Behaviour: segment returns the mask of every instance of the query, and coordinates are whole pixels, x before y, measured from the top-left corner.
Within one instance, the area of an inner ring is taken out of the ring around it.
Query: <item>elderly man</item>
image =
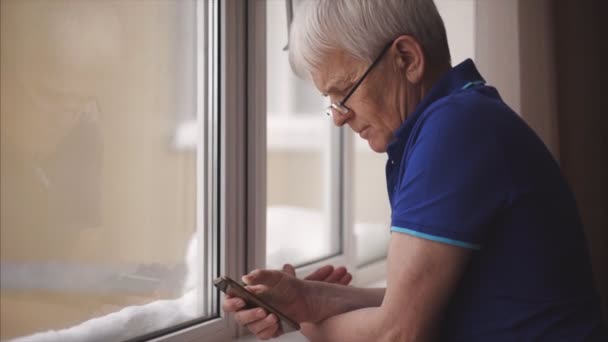
[[[297,11],[290,34],[290,64],[299,75],[312,78],[317,88],[332,100],[329,113],[338,127],[346,124],[379,153],[387,152],[386,174],[392,217],[386,289],[368,289],[297,279],[289,272],[256,270],[242,278],[252,290],[271,300],[277,307],[302,324],[302,333],[313,341],[592,341],[607,341],[591,273],[585,239],[573,196],[556,163],[539,138],[501,99],[495,89],[487,85],[470,59],[452,68],[444,26],[432,0],[321,0],[304,3]],[[223,308],[263,340],[281,334],[276,317],[259,309],[244,310],[242,299],[227,297]]]

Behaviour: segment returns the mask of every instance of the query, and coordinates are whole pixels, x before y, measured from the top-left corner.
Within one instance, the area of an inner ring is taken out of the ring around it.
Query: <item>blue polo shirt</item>
[[[467,60],[449,71],[440,79],[399,129],[387,150],[389,159],[386,168],[387,183],[392,212],[391,232],[411,235],[472,250],[472,257],[448,305],[441,325],[442,341],[608,341],[601,319],[599,299],[594,287],[586,243],[574,198],[561,174],[557,163],[539,138],[516,113],[502,101],[495,88],[487,86],[471,60]]]

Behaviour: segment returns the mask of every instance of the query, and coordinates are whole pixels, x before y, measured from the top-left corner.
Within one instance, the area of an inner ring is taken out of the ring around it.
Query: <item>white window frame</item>
[[[197,197],[201,199],[207,194],[219,194],[219,203],[208,200],[198,200],[197,221],[214,230],[214,240],[219,239],[219,261],[212,266],[204,276],[203,283],[208,285],[202,289],[209,297],[218,292],[211,284],[212,277],[222,273],[238,280],[245,271],[245,250],[246,198],[242,194],[246,193],[246,178],[245,93],[245,70],[244,44],[245,2],[238,0],[197,0],[197,8],[197,89],[207,89],[207,93],[197,92],[197,102],[198,120],[196,124],[197,167]],[[238,329],[235,320],[220,309],[223,296],[219,295],[212,306],[220,316],[157,338],[151,341],[189,342],[193,341],[224,342],[236,337]],[[217,22],[213,21],[213,11],[219,10],[219,51],[215,52],[207,47],[213,46],[211,39],[217,39]],[[208,77],[212,79],[211,84],[220,84],[218,89],[209,89],[200,82],[207,82]],[[219,151],[202,148],[219,141]],[[208,252],[215,247],[211,241],[206,247]],[[193,142],[186,138],[186,145],[192,146]],[[219,113],[219,118],[206,113]]]
[[[219,163],[219,169],[224,172],[216,179],[207,179],[202,182],[210,186],[217,181],[220,195],[219,211],[220,239],[220,255],[219,272],[235,279],[256,268],[264,268],[266,264],[266,101],[266,60],[265,41],[266,19],[266,0],[196,0],[200,3],[211,3],[220,8],[220,26],[219,75],[220,117],[219,121],[220,147]],[[332,147],[325,157],[332,162],[331,168],[340,171],[330,174],[330,186],[340,191],[332,191],[331,211],[338,214],[332,216],[330,225],[341,225],[341,250],[340,254],[308,264],[296,270],[298,276],[304,276],[324,264],[343,265],[347,266],[355,278],[355,284],[362,285],[375,282],[385,269],[383,260],[356,270],[354,233],[351,197],[353,141],[351,132],[335,128],[332,132]],[[246,329],[240,328],[231,316],[222,313],[220,296],[218,317],[155,339],[153,341],[187,342],[203,339],[210,342],[228,341],[247,334]],[[191,138],[205,135],[186,133],[181,139],[183,147],[199,146],[202,142]],[[205,80],[206,73],[214,74],[211,66],[207,71],[197,67],[197,80]],[[212,126],[218,122],[197,123],[196,130],[206,129],[210,133]],[[207,42],[200,37],[198,52],[206,51]],[[202,61],[198,58],[200,65],[210,66],[209,60]],[[209,14],[199,9],[197,17]],[[206,207],[198,210],[205,210],[209,214],[213,209]],[[199,25],[197,32],[206,32]],[[199,113],[199,117],[204,118],[204,113]],[[206,291],[216,291],[207,287]],[[198,101],[207,101],[199,97]]]

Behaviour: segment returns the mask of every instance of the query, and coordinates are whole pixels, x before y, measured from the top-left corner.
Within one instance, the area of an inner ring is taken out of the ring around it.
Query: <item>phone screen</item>
[[[213,283],[219,290],[229,295],[241,298],[245,301],[247,308],[258,307],[264,308],[267,312],[274,313],[278,318],[286,323],[294,329],[299,330],[300,328],[299,324],[291,319],[274,307],[256,295],[246,290],[244,286],[226,276],[223,276],[214,280]]]

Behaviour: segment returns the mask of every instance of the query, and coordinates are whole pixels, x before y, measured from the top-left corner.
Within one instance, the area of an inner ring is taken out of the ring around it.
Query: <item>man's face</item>
[[[394,133],[400,124],[399,114],[395,107],[388,103],[386,94],[387,90],[386,79],[383,74],[387,69],[382,60],[371,72],[344,105],[351,110],[346,114],[339,114],[334,111],[333,119],[336,126],[342,126],[346,124],[363,139],[367,140],[373,151],[380,153],[386,151],[388,145],[392,139]],[[358,60],[341,51],[337,51],[329,56],[324,64],[311,73],[315,85],[324,95],[329,96],[332,103],[341,101],[369,66],[369,65]]]

